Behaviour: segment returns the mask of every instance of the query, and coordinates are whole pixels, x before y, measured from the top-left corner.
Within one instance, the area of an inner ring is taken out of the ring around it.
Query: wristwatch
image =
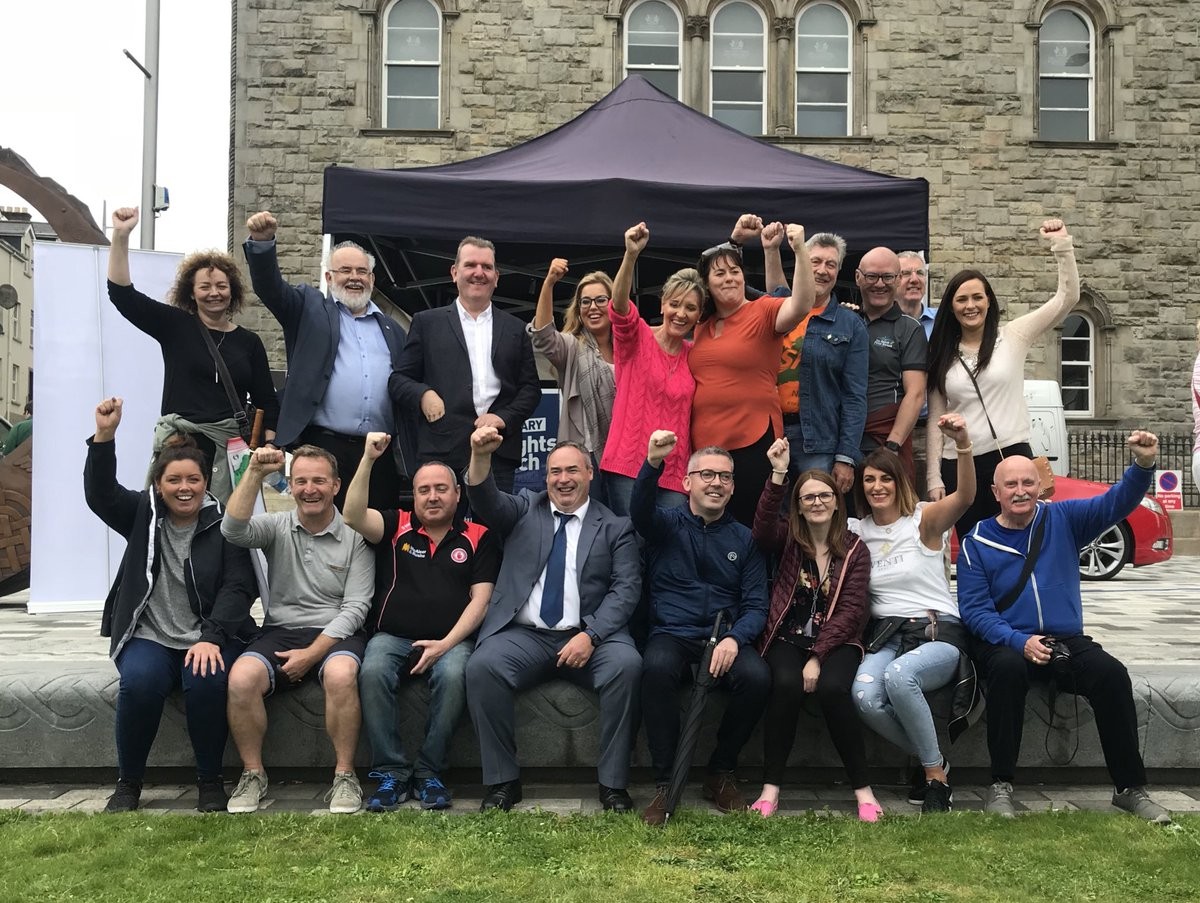
[[[588,636],[592,642],[594,647],[600,645],[601,639],[595,631],[589,627],[583,629],[582,633]]]
[[[900,444],[892,440],[888,440],[884,442],[884,447],[898,454],[900,453],[901,449]]]

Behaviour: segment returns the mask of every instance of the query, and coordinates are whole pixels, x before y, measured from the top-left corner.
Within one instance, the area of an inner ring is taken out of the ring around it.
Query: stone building
[[[1108,0],[1019,0],[1011,5],[978,0],[324,0],[236,0],[230,242],[240,243],[246,213],[267,207],[281,216],[281,265],[291,278],[317,279],[323,170],[329,164],[401,168],[455,161],[507,148],[559,126],[605,95],[628,73],[639,73],[682,101],[764,141],[851,165],[930,181],[931,285],[935,298],[949,275],[967,265],[986,272],[1010,317],[1049,296],[1055,285],[1054,263],[1035,233],[1043,216],[1061,214],[1075,235],[1085,296],[1063,330],[1032,349],[1029,375],[1060,378],[1071,417],[1086,426],[1150,425],[1178,430],[1190,423],[1189,376],[1195,351],[1200,203],[1197,149],[1200,133],[1200,2],[1118,3]],[[268,316],[256,325],[254,309],[246,323],[278,337]],[[274,362],[282,362],[282,342],[268,342]]]
[[[34,316],[33,293],[33,250],[35,241],[56,240],[55,232],[45,223],[33,221],[32,214],[25,207],[0,207],[0,285],[12,288],[0,293],[0,414],[13,424],[23,419],[26,404],[32,397],[33,375],[33,336]]]

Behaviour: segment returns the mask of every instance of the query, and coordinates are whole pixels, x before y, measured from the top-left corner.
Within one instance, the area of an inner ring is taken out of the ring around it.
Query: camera
[[[1054,637],[1043,637],[1042,644],[1050,649],[1049,667],[1060,675],[1070,674],[1071,669],[1071,655],[1066,643]]]

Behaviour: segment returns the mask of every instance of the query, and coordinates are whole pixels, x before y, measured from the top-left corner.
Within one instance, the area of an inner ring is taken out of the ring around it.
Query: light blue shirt
[[[392,421],[388,382],[392,369],[391,353],[377,318],[384,315],[372,301],[362,316],[356,317],[340,302],[335,302],[339,312],[340,336],[332,374],[322,401],[314,415],[312,423],[329,430],[353,436],[363,436],[372,431],[389,432]]]
[[[931,335],[936,317],[936,309],[923,304],[920,316],[916,317],[923,327],[928,342]],[[919,415],[919,420],[926,420],[928,413],[928,406],[927,401],[923,405]]]

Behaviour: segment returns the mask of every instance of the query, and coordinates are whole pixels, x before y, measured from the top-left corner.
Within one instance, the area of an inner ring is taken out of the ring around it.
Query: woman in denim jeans
[[[974,469],[966,424],[960,414],[943,414],[936,426],[955,443],[958,454],[958,486],[955,492],[934,503],[918,503],[916,492],[898,455],[882,447],[868,455],[856,491],[859,510],[870,510],[870,515],[849,525],[862,538],[871,552],[870,598],[873,621],[865,634],[869,644],[880,619],[889,619],[899,628],[861,663],[852,694],[861,717],[877,733],[918,758],[924,772],[916,776],[910,802],[921,802],[924,812],[950,810],[952,795],[931,712],[924,694],[948,684],[957,672],[966,639],[955,598],[951,595],[944,567],[945,535],[975,496]]]

